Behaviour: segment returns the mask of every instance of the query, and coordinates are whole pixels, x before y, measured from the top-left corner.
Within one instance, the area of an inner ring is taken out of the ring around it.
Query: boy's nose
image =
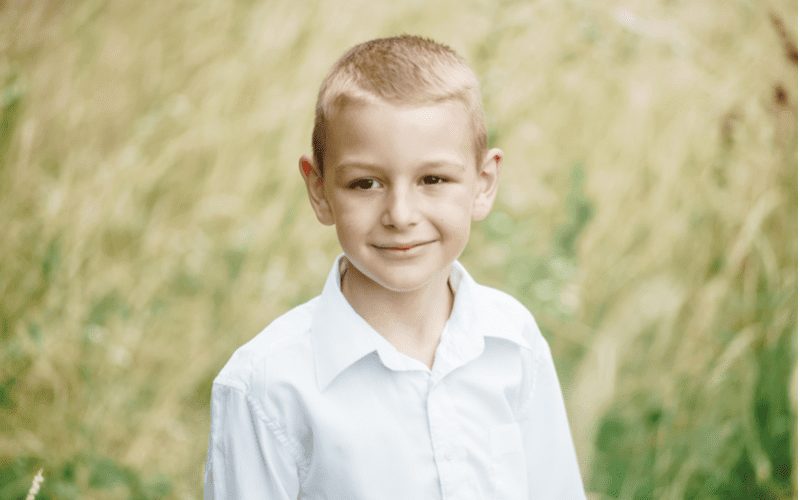
[[[382,218],[382,223],[386,226],[394,227],[398,228],[416,224],[418,221],[419,216],[414,196],[413,190],[396,189],[389,192],[385,209]]]

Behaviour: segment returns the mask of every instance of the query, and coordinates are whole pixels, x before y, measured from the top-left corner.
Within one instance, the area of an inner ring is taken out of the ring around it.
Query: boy
[[[488,499],[564,499],[585,498],[551,354],[530,313],[510,295],[477,284],[456,260],[467,244],[471,221],[486,218],[495,197],[502,151],[488,148],[477,79],[461,58],[447,47],[420,37],[402,36],[369,41],[352,48],[338,61],[320,87],[313,136],[313,158],[302,156],[298,164],[314,211],[321,224],[334,225],[344,254],[335,261],[321,295],[281,316],[234,354],[213,383],[212,420],[205,480],[206,498],[325,499],[361,500]]]

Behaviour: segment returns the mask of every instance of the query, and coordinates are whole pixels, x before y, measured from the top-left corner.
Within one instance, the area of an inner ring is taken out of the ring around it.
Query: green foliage
[[[45,480],[36,498],[44,500],[57,498],[61,499],[100,498],[126,498],[134,500],[160,499],[170,495],[171,487],[169,479],[159,475],[145,480],[131,468],[123,466],[108,458],[89,454],[81,454],[59,463],[52,464],[39,457],[17,457],[6,463],[0,463],[0,498],[24,498],[30,486],[31,480],[42,463],[47,463],[44,474]]]

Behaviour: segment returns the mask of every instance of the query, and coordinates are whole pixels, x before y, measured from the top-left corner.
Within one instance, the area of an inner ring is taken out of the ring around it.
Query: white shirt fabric
[[[565,500],[585,498],[560,388],[548,345],[528,310],[508,294],[477,284],[457,261],[452,266],[450,284],[455,293],[454,306],[438,344],[432,369],[397,350],[352,309],[340,290],[339,257],[331,270],[321,295],[277,318],[257,336],[236,351],[214,381],[211,402],[211,428],[205,472],[205,499],[467,500],[542,499]]]

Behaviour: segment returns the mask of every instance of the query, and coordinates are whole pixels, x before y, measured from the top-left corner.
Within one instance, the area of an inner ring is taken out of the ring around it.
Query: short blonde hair
[[[350,101],[370,101],[378,98],[394,104],[422,105],[456,99],[464,105],[471,122],[477,162],[479,166],[487,149],[487,135],[478,80],[476,76],[464,60],[450,47],[420,36],[402,35],[394,37],[375,39],[356,45],[344,54],[334,65],[321,85],[317,101],[312,142],[314,160],[319,172],[323,174],[323,158],[325,150],[327,124],[337,108]]]

